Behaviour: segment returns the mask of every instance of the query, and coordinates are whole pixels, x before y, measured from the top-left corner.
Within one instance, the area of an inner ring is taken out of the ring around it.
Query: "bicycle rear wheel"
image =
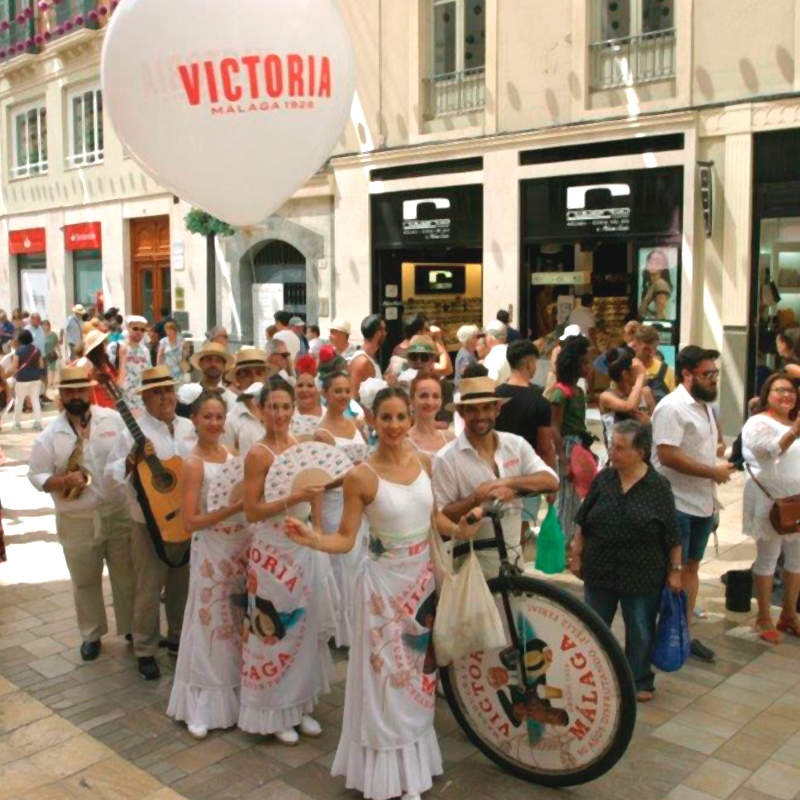
[[[564,787],[592,781],[611,769],[623,755],[632,737],[636,714],[635,684],[624,653],[609,629],[593,611],[572,595],[546,582],[527,576],[510,576],[507,581],[516,630],[525,652],[528,689],[522,685],[518,652],[511,646],[503,650],[474,653],[440,671],[444,691],[456,719],[475,746],[509,773],[522,779],[550,787]],[[499,579],[488,581],[506,624],[507,618],[499,588]]]

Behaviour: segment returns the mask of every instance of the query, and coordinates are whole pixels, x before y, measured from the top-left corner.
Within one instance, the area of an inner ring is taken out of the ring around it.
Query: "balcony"
[[[485,68],[479,67],[462,71],[437,75],[424,80],[426,119],[432,119],[468,113],[484,109],[485,103]]]
[[[599,42],[590,45],[591,73],[591,88],[597,90],[618,88],[674,79],[676,70],[676,29],[672,28],[658,31]]]
[[[0,69],[12,59],[25,54],[36,55],[48,44],[55,42],[71,33],[82,30],[94,30],[100,28],[118,5],[118,0],[0,0]]]

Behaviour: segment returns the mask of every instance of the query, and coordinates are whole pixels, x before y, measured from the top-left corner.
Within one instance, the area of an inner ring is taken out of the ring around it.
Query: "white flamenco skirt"
[[[433,581],[427,547],[421,549],[418,545],[386,549],[373,561],[371,556],[363,565],[354,586],[353,637],[347,677],[343,731],[332,769],[333,776],[345,776],[347,789],[355,789],[371,800],[388,800],[406,793],[422,793],[431,789],[433,776],[443,774],[442,759],[433,724],[435,701],[436,673],[430,646],[430,630],[421,622],[429,612]]]
[[[190,583],[175,677],[166,714],[177,720],[208,729],[224,729],[236,725],[239,716],[241,653],[241,633],[246,603],[245,578],[249,540],[249,528],[243,524],[198,531],[193,537],[190,573]]]
[[[334,632],[339,602],[328,556],[291,543],[283,532],[283,516],[255,526],[248,570],[248,610],[245,625],[241,679],[241,699],[238,724],[241,729],[254,734],[267,735],[293,728],[299,725],[304,715],[311,713],[321,695],[329,692],[334,678],[333,664],[327,642]]]

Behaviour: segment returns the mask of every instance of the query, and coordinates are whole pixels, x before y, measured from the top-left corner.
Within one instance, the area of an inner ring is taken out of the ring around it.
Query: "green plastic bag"
[[[565,551],[565,537],[560,527],[554,506],[550,506],[540,529],[537,546],[537,555],[535,565],[536,569],[547,574],[555,574],[563,572],[566,566]]]

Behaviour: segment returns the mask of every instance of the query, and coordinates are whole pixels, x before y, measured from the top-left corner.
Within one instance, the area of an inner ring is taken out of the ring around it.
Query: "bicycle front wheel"
[[[572,595],[546,582],[527,576],[510,576],[507,581],[514,624],[524,652],[527,686],[522,682],[520,653],[512,645],[502,650],[473,653],[440,671],[444,692],[459,724],[478,749],[512,775],[544,786],[563,787],[584,783],[604,775],[622,757],[632,737],[636,714],[635,684],[624,653],[609,629],[593,611]],[[488,581],[507,627],[507,617],[498,580]]]

